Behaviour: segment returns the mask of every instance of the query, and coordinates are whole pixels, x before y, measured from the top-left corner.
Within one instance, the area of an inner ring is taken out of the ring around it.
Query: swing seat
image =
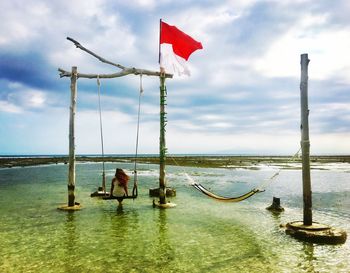
[[[97,191],[96,191],[90,194],[90,197],[106,197],[110,195],[110,193],[108,192],[103,191],[99,190]]]
[[[113,200],[115,199],[119,201],[120,202],[121,202],[125,199],[136,199],[138,195],[138,192],[137,185],[135,185],[132,191],[132,195],[116,196],[110,195],[102,197],[103,200]]]
[[[101,199],[106,200],[112,200],[116,199],[120,202],[125,199],[136,199],[137,197],[137,195],[120,196],[117,196],[109,195],[104,197]]]

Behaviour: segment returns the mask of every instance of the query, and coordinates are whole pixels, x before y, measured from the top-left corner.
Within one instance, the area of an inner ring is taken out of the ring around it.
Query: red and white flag
[[[160,23],[160,57],[159,59],[161,70],[168,73],[181,75],[185,74],[189,76],[190,72],[187,66],[187,62],[191,54],[198,49],[203,49],[202,44],[198,42],[184,32],[180,31],[177,27],[169,25],[161,20]]]

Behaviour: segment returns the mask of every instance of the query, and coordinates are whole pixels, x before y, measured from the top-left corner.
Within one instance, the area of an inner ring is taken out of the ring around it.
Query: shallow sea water
[[[158,185],[158,165],[139,164],[139,197],[135,200],[124,200],[122,208],[118,208],[117,201],[106,201],[89,197],[101,182],[101,164],[85,163],[76,165],[76,201],[82,203],[83,209],[75,212],[58,211],[56,207],[67,202],[67,165],[55,165],[5,169],[0,169],[0,272],[279,272],[350,272],[350,240],[342,245],[320,245],[300,242],[286,235],[279,225],[302,219],[301,170],[282,170],[279,176],[264,191],[240,203],[221,203],[208,198],[189,186],[185,173],[198,182],[220,194],[228,196],[242,194],[270,177],[277,170],[262,165],[260,170],[187,168],[167,166],[168,185],[176,188],[178,196],[170,200],[178,206],[172,209],[163,210],[152,208],[152,199],[148,195],[148,189]],[[345,229],[350,234],[350,166],[342,165],[342,169],[335,166],[327,170],[313,170],[311,174],[313,194],[313,220]],[[273,196],[280,197],[285,211],[278,216],[264,209],[271,204]],[[117,165],[107,163],[106,167],[109,184]],[[131,174],[133,165],[122,162],[119,166]]]

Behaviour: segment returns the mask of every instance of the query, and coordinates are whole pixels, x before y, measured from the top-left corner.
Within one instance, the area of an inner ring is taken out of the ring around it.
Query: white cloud
[[[1,1],[0,6],[2,21],[0,28],[0,46],[10,46],[14,49],[19,50],[34,40],[40,37],[40,33],[49,14],[49,8],[45,1],[22,1],[14,0],[12,1]],[[44,18],[44,21],[40,21]]]
[[[282,134],[270,133],[262,133],[258,134],[252,133],[214,134],[193,131],[189,132],[183,131],[176,131],[172,126],[167,133],[167,145],[170,153],[241,153],[264,154],[274,154],[293,155],[300,149],[300,133],[297,131],[293,133]],[[330,134],[313,134],[310,136],[311,140],[311,155],[322,154],[347,154],[350,149],[350,144],[348,140],[350,137],[350,133],[334,133]]]
[[[327,21],[327,14],[323,15],[312,15],[304,16],[301,20],[278,39],[272,43],[269,49],[264,56],[255,61],[254,67],[262,74],[269,77],[294,77],[296,78],[300,76],[300,54],[308,53],[311,60],[309,67],[309,75],[311,79],[323,79],[335,76],[341,77],[350,83],[350,56],[348,53],[350,46],[350,28],[345,28],[341,29],[335,28],[328,28],[324,25]]]
[[[78,70],[90,73],[105,73],[117,70],[113,67],[102,63],[93,57],[78,49],[70,42],[65,39],[68,36],[72,37],[94,52],[112,61],[121,62],[128,66],[133,64],[127,62],[135,51],[135,39],[134,35],[128,27],[127,22],[123,21],[118,12],[113,12],[104,8],[109,1],[101,0],[53,1],[49,2],[41,0],[35,1],[21,1],[15,0],[11,1],[2,1],[0,6],[3,23],[0,27],[0,47],[9,49],[14,52],[26,51],[30,47],[35,47],[40,48],[41,52],[53,66],[60,67],[68,70],[73,66],[78,66]]]
[[[95,19],[91,19],[85,24],[84,19],[88,14],[80,14],[78,18],[71,20],[72,25],[76,21],[83,23],[79,29],[79,31],[72,29],[70,24],[60,29],[60,33],[56,33],[56,46],[50,46],[50,52],[48,52],[48,59],[51,64],[67,69],[74,65],[83,73],[114,73],[120,69],[101,62],[96,58],[81,50],[76,48],[73,43],[64,39],[68,36],[78,41],[85,47],[100,56],[115,63],[119,63],[125,66],[130,66],[134,65],[132,59],[136,51],[135,44],[135,38],[134,33],[130,30],[128,26],[117,13],[113,14],[107,14],[104,10],[97,8],[93,17]]]
[[[334,103],[330,102],[332,103],[327,103],[327,108],[320,109],[316,109],[317,112],[330,113],[337,113],[348,112],[349,110],[350,104],[345,102],[340,102]]]
[[[299,148],[299,135],[295,134],[282,135],[272,134],[256,134],[246,133],[218,134],[212,133],[176,131],[172,126],[168,131],[167,143],[169,149],[169,153],[173,153],[174,150],[178,153],[246,153],[261,154],[265,153],[282,154],[294,154]],[[178,141],[180,139],[183,141]]]
[[[1,112],[14,113],[21,113],[23,112],[22,108],[17,106],[13,104],[8,102],[9,101],[1,101],[0,99],[0,110]]]
[[[216,6],[210,6],[194,7],[184,10],[180,13],[171,14],[164,20],[171,25],[175,25],[183,31],[202,43],[205,50],[209,48],[214,44],[218,42],[223,42],[217,37],[221,35],[225,36],[225,28],[229,26],[231,23],[239,18],[241,13],[241,9],[232,9],[225,5],[219,4]]]
[[[7,95],[7,100],[10,104],[15,105],[16,105],[17,108],[26,109],[42,108],[46,106],[47,100],[47,93],[43,91],[30,88],[24,86],[20,84],[12,84],[10,88],[14,90]]]
[[[132,153],[135,151],[136,133],[137,125],[134,118],[126,114],[119,111],[105,111],[103,114],[103,131],[105,152],[117,154],[126,153]],[[77,153],[100,153],[101,149],[99,118],[95,111],[78,111],[76,115],[76,122],[77,126],[76,133],[76,141]],[[158,122],[141,122],[140,127],[140,152],[157,152],[159,126]]]
[[[311,154],[338,154],[340,155],[349,154],[350,148],[350,142],[348,141],[350,138],[350,133],[328,133],[324,134],[310,135],[311,143],[310,150]]]
[[[140,8],[152,9],[156,6],[157,2],[158,1],[152,0],[130,0],[132,1],[128,1],[128,5],[133,5],[138,8],[142,7]]]

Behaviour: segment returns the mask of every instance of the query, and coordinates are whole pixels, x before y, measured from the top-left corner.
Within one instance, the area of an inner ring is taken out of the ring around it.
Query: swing
[[[99,115],[100,129],[100,131],[101,149],[102,163],[102,186],[98,188],[98,190],[90,194],[92,195],[89,196],[94,197],[98,197],[105,196],[109,195],[109,192],[106,192],[106,184],[105,169],[104,150],[103,134],[102,121],[101,107],[100,94],[100,85],[99,75],[97,75],[98,96]]]
[[[99,106],[100,122],[101,141],[102,153],[102,187],[100,187],[98,191],[91,194],[91,197],[96,196],[102,196],[102,200],[109,200],[116,199],[120,202],[126,199],[136,199],[138,195],[137,182],[138,182],[137,177],[137,160],[138,156],[139,134],[140,125],[141,101],[141,97],[143,92],[142,79],[142,72],[140,75],[140,86],[139,101],[137,117],[137,122],[136,143],[134,163],[134,172],[133,170],[134,178],[134,182],[132,191],[132,195],[116,196],[110,195],[112,194],[106,191],[106,180],[104,162],[104,153],[103,142],[102,125],[102,121],[100,95],[100,84],[99,77],[97,77],[98,93]]]

